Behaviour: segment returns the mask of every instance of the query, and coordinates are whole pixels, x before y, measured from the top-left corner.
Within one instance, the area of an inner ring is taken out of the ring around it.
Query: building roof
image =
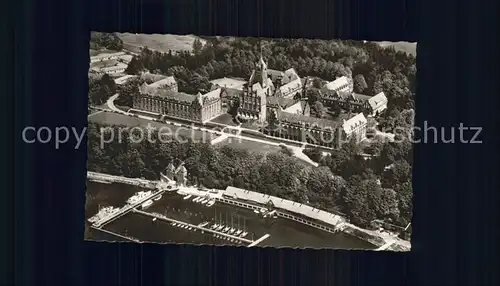
[[[328,90],[337,90],[343,86],[349,84],[347,77],[343,76],[342,76],[328,83],[323,87]]]
[[[105,67],[101,68],[101,71],[105,72],[108,71],[112,71],[116,70],[125,69],[127,68],[127,65],[123,64],[117,64],[117,65],[109,67]]]
[[[368,103],[370,104],[370,107],[374,110],[382,106],[382,105],[387,104],[388,100],[384,93],[385,92],[381,92],[376,95],[368,99]]]
[[[176,84],[175,78],[173,76],[169,76],[154,82],[153,83],[148,85],[149,87],[154,88],[158,88],[164,86],[170,86]]]
[[[346,134],[350,134],[354,129],[360,125],[365,124],[367,124],[367,120],[363,113],[358,113],[358,114],[351,118],[347,120],[344,120],[342,126],[343,129]]]
[[[197,96],[181,92],[177,92],[166,90],[159,89],[155,94],[156,95],[166,99],[174,100],[175,101],[187,103],[191,103],[197,99]]]
[[[267,71],[268,75],[272,77],[274,79],[280,78],[284,76],[284,73],[281,71],[276,70],[272,69],[267,69]]]
[[[93,60],[99,60],[103,58],[112,57],[116,57],[126,55],[124,52],[118,52],[114,53],[102,53],[92,57],[90,57],[92,61]]]
[[[347,91],[341,91],[325,90],[321,93],[323,97],[331,98],[335,99],[335,98],[347,101],[347,100],[359,102],[364,102],[370,99],[372,97],[371,96],[360,94],[354,93]]]
[[[167,77],[167,76],[159,74],[154,74],[147,72],[141,74],[140,78],[148,82],[149,82],[153,83],[161,80]]]
[[[273,96],[268,96],[267,99],[267,105],[279,106],[284,109],[296,103],[296,101],[292,99],[288,98]]]
[[[300,114],[304,115],[305,108],[307,107],[307,102],[305,101],[298,101],[290,105],[285,109],[282,111],[294,114]]]
[[[289,82],[279,88],[281,93],[283,94],[292,90],[294,90],[298,88],[302,87],[302,83],[300,79],[301,78],[296,78],[296,79]]]
[[[340,122],[326,119],[323,119],[307,116],[300,114],[294,114],[282,111],[278,111],[277,116],[278,120],[290,123],[298,124],[300,125],[304,124],[308,124],[311,128],[316,127],[320,129],[330,130],[334,130],[340,126]]]
[[[239,89],[243,90],[243,87],[247,82],[243,80],[231,78],[230,78],[225,77],[221,78],[210,81],[212,84],[217,85],[221,87],[236,89],[241,90]]]
[[[120,77],[116,79],[115,78],[115,82],[117,85],[121,85],[124,84],[133,78],[137,77],[134,75],[126,75],[121,77]]]
[[[303,204],[288,200],[277,197],[246,190],[229,186],[226,189],[223,194],[232,198],[250,201],[263,205],[267,205],[270,201],[274,206],[276,208],[300,215],[319,221],[323,222],[332,226],[335,226],[346,221],[340,216]]]
[[[241,94],[243,94],[243,92],[244,91],[230,88],[222,88],[222,89],[226,94],[227,97],[232,97],[237,96]]]
[[[211,90],[211,91],[207,93],[202,95],[203,99],[216,99],[220,98],[220,97],[222,90],[223,89],[219,88],[217,89]]]

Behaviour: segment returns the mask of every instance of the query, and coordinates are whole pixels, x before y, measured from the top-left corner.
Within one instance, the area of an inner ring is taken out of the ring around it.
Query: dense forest
[[[108,74],[104,74],[101,78],[96,78],[89,75],[88,90],[88,105],[89,107],[101,105],[106,102],[109,97],[116,93],[117,87],[115,82]]]
[[[365,150],[352,142],[326,156],[316,149],[307,149],[303,152],[318,163],[319,167],[306,166],[286,152],[265,155],[226,147],[217,148],[208,144],[171,142],[154,144],[146,140],[139,144],[115,141],[100,149],[99,125],[89,123],[89,170],[134,177],[157,179],[170,160],[184,160],[190,176],[190,180],[210,187],[222,189],[230,185],[290,199],[342,214],[359,226],[369,227],[372,221],[378,219],[404,226],[411,221],[412,205],[411,173],[413,162],[412,158],[411,131],[413,126],[416,71],[415,57],[391,48],[382,48],[375,44],[354,41],[291,39],[267,40],[262,47],[262,52],[271,69],[284,70],[293,67],[301,77],[309,76],[315,78],[330,81],[342,75],[352,78],[355,92],[371,95],[383,91],[389,99],[388,110],[377,120],[384,131],[391,132],[397,127],[404,128],[396,136],[397,142],[389,142],[377,135]],[[222,77],[248,78],[261,52],[261,40],[254,38],[208,38],[204,46],[198,39],[193,45],[193,51],[164,53],[154,52],[146,48],[137,56],[133,58],[127,69],[127,74],[137,74],[145,70],[155,73],[175,76],[181,91],[193,94],[210,89],[209,80]],[[106,80],[93,81],[93,96],[88,98],[95,104],[101,103],[117,89]],[[137,94],[140,81],[137,79],[119,88],[120,96],[115,104],[130,106],[132,97]],[[367,160],[359,154],[364,152],[375,156]],[[315,114],[321,110],[313,104]]]
[[[91,32],[90,39],[90,49],[97,50],[105,49],[114,51],[118,51],[122,50],[123,46],[123,42],[122,41],[116,34],[112,33]]]

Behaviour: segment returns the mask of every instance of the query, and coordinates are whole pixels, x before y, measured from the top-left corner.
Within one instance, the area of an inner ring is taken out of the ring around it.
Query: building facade
[[[193,95],[169,90],[163,90],[159,89],[155,94],[140,94],[134,97],[133,104],[134,109],[147,111],[168,117],[190,120],[204,123],[222,114],[222,109],[220,95],[222,89],[217,89],[205,94],[198,93],[197,95]]]
[[[335,148],[339,147],[341,143],[349,141],[353,136],[358,143],[366,138],[367,121],[362,113],[342,122],[316,118],[303,115],[279,111],[277,114],[277,119],[276,126],[268,126],[265,130],[265,134],[273,136],[324,147],[329,148]]]
[[[381,114],[387,107],[388,100],[383,92],[381,92],[374,96],[363,95],[347,91],[329,91],[321,90],[320,93],[320,97],[322,102],[324,106],[331,108],[339,107],[344,110],[347,110],[353,112],[362,112],[368,116],[377,116]]]
[[[267,97],[272,95],[274,88],[273,84],[267,73],[267,65],[261,57],[256,70],[253,71],[247,83],[243,88],[243,92],[238,94],[239,99],[238,116],[248,120],[255,120],[262,123],[267,119]]]

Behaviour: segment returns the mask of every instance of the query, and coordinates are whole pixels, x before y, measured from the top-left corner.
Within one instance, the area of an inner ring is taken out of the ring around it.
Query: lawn
[[[237,126],[237,125],[233,120],[232,116],[230,114],[226,113],[225,113],[209,121],[216,123],[228,125],[233,126]]]
[[[156,122],[130,116],[108,112],[104,112],[91,116],[88,121],[102,124],[115,125],[121,125],[126,126],[130,128],[137,126],[141,126],[146,127],[150,124],[149,126],[154,127],[158,129],[163,128],[162,130],[163,134],[171,134],[175,136],[179,135],[185,137],[191,138],[195,141],[203,141],[209,143],[214,136],[208,133],[197,130],[172,125],[164,123]]]
[[[268,153],[273,153],[281,151],[281,147],[269,144],[248,140],[233,138],[230,137],[216,145],[217,146],[227,146],[238,149],[243,149],[248,150],[254,152],[258,152],[267,154]]]
[[[142,34],[122,33],[117,35],[123,42],[124,44],[128,44],[136,47],[145,46],[152,50],[163,52],[168,52],[169,50],[176,51],[191,51],[194,40],[197,36],[190,35],[186,35],[182,36],[178,35],[171,35],[149,34]],[[204,45],[205,41],[200,40]]]

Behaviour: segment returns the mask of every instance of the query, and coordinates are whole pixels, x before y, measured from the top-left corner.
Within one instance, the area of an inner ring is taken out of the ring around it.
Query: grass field
[[[273,145],[253,141],[234,138],[229,138],[217,144],[216,146],[227,146],[238,149],[243,149],[255,152],[264,153],[270,153],[279,152],[281,149],[281,147]]]
[[[128,44],[134,46],[147,46],[149,49],[161,52],[168,52],[169,50],[176,51],[191,51],[193,43],[197,36],[190,35],[186,35],[182,36],[178,35],[171,35],[149,34],[142,34],[122,33],[117,36],[122,40],[124,44]],[[205,44],[205,40],[201,40],[203,44]]]
[[[158,129],[163,128],[162,130],[163,134],[171,134],[175,136],[181,136],[190,138],[195,141],[210,142],[215,135],[200,131],[158,122],[151,121],[144,119],[129,116],[125,115],[108,112],[104,112],[94,115],[89,118],[89,121],[102,124],[115,125],[121,125],[126,126],[131,128],[137,126],[147,127],[149,123],[149,125]]]
[[[390,42],[384,41],[382,42],[377,42],[380,46],[385,47],[389,47],[393,46],[396,51],[401,51],[406,52],[415,56],[416,56],[417,50],[417,43],[413,42],[414,43],[408,42]]]

